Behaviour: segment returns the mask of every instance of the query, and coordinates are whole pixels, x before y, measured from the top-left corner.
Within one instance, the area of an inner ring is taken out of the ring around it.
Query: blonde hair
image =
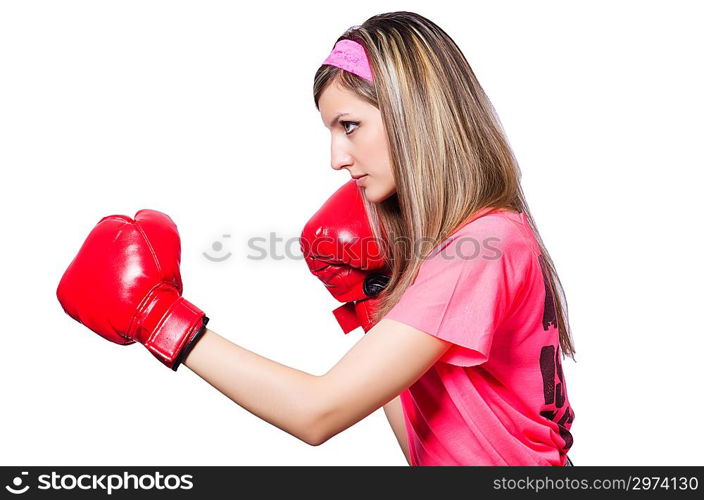
[[[382,318],[398,301],[414,280],[425,256],[478,211],[486,207],[524,212],[541,250],[545,276],[546,294],[554,298],[556,319],[562,352],[573,358],[575,351],[571,337],[566,300],[562,285],[528,208],[520,183],[520,169],[507,140],[498,116],[464,56],[451,37],[430,20],[414,12],[400,11],[375,15],[361,25],[351,28],[338,38],[354,40],[365,47],[374,78],[373,83],[331,65],[322,65],[315,74],[314,99],[317,109],[320,95],[334,81],[379,109],[387,132],[396,193],[380,203],[364,201],[374,235],[380,242],[391,271],[388,287],[380,294],[376,319]],[[419,251],[408,252],[408,242],[424,242],[429,245]]]

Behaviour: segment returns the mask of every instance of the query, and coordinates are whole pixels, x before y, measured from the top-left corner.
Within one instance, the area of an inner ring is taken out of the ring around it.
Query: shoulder
[[[478,250],[483,249],[489,251],[493,249],[499,250],[503,254],[532,254],[535,246],[524,218],[522,214],[506,211],[500,211],[482,216],[462,226],[436,248],[436,252],[441,251],[455,255],[464,255],[473,248]]]

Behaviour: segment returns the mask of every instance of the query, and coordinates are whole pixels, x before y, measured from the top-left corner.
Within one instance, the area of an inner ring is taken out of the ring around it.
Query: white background
[[[275,232],[279,238],[293,239],[322,202],[349,177],[330,168],[329,135],[312,100],[313,75],[341,32],[379,12],[413,10],[435,21],[458,43],[498,112],[520,164],[528,202],[567,291],[578,361],[563,360],[568,392],[574,411],[572,460],[578,465],[702,465],[702,454],[702,245],[702,37],[696,2],[518,2],[358,1],[350,2],[77,1],[0,3],[0,143],[2,242],[0,246],[0,301],[3,321],[0,370],[0,464],[5,465],[406,465],[382,409],[318,447],[311,447],[240,408],[183,366],[174,374],[138,345],[120,348],[68,318],[54,296],[59,279],[92,226],[104,215],[154,208],[170,214],[180,229],[185,297],[208,312],[214,332],[270,359],[315,374],[323,374],[362,337],[361,329],[344,336],[330,311],[338,305],[300,259],[250,261],[246,239]],[[208,261],[203,255],[218,240],[234,255],[220,264]]]

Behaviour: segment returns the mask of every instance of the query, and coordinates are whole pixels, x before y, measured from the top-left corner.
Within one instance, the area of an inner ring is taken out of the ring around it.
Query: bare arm
[[[411,463],[408,446],[408,442],[405,423],[403,416],[403,411],[400,396],[398,396],[384,406],[384,411],[391,427],[402,450],[408,464],[410,465]]]
[[[394,320],[382,319],[344,355],[341,360],[321,377],[288,367],[247,350],[208,330],[186,358],[184,364],[206,381],[237,404],[266,421],[311,445],[318,445],[367,416],[390,401],[405,388],[417,380],[450,347],[449,343]]]
[[[311,429],[311,417],[316,414],[315,387],[319,380],[317,376],[303,372],[268,359],[231,342],[227,339],[208,329],[185,359],[184,364],[212,386],[240,406],[271,424],[309,444],[314,444]]]

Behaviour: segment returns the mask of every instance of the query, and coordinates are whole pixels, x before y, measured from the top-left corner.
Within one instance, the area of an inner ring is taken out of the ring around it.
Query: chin
[[[395,189],[378,189],[374,187],[365,186],[362,190],[366,199],[372,203],[381,203],[395,193]]]

